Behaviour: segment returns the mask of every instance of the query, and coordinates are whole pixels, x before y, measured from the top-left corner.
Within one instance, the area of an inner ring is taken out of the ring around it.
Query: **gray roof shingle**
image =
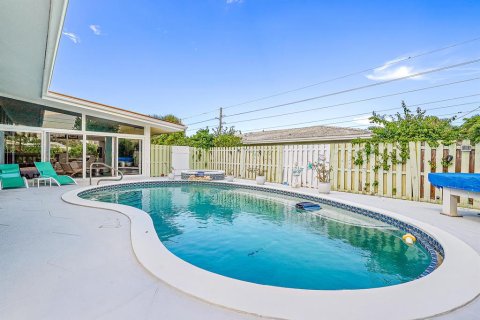
[[[342,127],[324,126],[319,126],[287,129],[279,130],[263,131],[247,133],[242,135],[243,144],[258,144],[291,143],[321,142],[340,141],[349,141],[356,138],[365,138],[370,137],[371,133],[367,130],[361,129]]]

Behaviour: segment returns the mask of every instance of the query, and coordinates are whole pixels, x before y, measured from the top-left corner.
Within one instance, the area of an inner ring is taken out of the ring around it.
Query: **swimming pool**
[[[107,186],[86,191],[79,194],[80,198],[102,202],[123,204],[140,209],[148,213],[152,219],[158,237],[169,251],[185,261],[205,270],[231,278],[258,284],[280,287],[317,290],[363,289],[383,287],[407,282],[426,275],[435,269],[438,263],[437,256],[443,254],[440,244],[419,229],[382,215],[329,201],[285,191],[272,191],[256,187],[236,186],[220,183],[164,182]],[[319,202],[323,208],[316,212],[306,212],[295,210],[295,203],[306,200]],[[409,246],[400,239],[407,232],[413,233],[419,240],[415,245]]]

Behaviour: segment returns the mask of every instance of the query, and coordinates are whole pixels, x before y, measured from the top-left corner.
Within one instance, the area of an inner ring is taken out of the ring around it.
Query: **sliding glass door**
[[[41,161],[42,142],[41,133],[31,132],[5,131],[0,131],[0,164],[19,164],[21,175],[28,178],[33,178],[39,175],[35,167],[34,162]]]
[[[49,153],[50,161],[55,170],[59,174],[64,174],[73,177],[83,177],[83,135],[73,134],[49,133]]]
[[[118,170],[122,172],[125,175],[138,175],[142,174],[142,140],[140,139],[118,138]]]
[[[40,161],[50,161],[54,169],[58,174],[67,175],[77,178],[99,177],[113,176],[117,175],[116,169],[126,175],[142,175],[144,170],[142,166],[143,158],[143,138],[136,136],[131,138],[126,135],[117,136],[108,134],[86,134],[72,132],[50,131],[37,132],[24,130],[24,131],[0,131],[0,164],[19,164],[22,175],[31,179],[39,175],[33,162]],[[91,163],[105,164],[107,166],[96,165],[90,170]]]
[[[115,149],[115,138],[110,136],[98,136],[88,135],[87,138],[87,153],[86,157],[87,171],[87,177],[90,177],[90,165],[94,163],[99,163],[104,164],[107,166],[97,165],[93,165],[92,168],[91,176],[94,177],[110,176],[114,175],[113,171],[110,167],[114,167]]]

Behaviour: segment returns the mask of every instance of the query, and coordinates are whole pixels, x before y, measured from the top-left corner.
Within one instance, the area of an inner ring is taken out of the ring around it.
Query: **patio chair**
[[[54,162],[54,166],[53,164],[54,170],[55,170],[57,174],[61,175],[65,174],[65,173],[62,168],[59,162]]]
[[[67,174],[72,177],[79,173],[82,173],[83,171],[83,169],[78,167],[74,168],[72,164],[66,163],[60,163],[61,166],[63,171]]]
[[[53,182],[57,184],[58,186],[65,185],[73,184],[77,184],[75,180],[72,177],[64,175],[58,175],[55,171],[51,163],[49,162],[35,162],[35,165],[40,174],[41,177],[51,178]]]
[[[0,164],[0,189],[23,188],[23,187],[28,188],[28,183],[25,177],[21,177],[19,165],[17,164]]]

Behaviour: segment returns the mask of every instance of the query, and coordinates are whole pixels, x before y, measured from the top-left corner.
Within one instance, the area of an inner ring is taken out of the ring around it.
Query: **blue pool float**
[[[310,202],[300,202],[296,204],[296,208],[298,209],[310,211],[320,210],[321,208],[322,207],[318,204]]]

